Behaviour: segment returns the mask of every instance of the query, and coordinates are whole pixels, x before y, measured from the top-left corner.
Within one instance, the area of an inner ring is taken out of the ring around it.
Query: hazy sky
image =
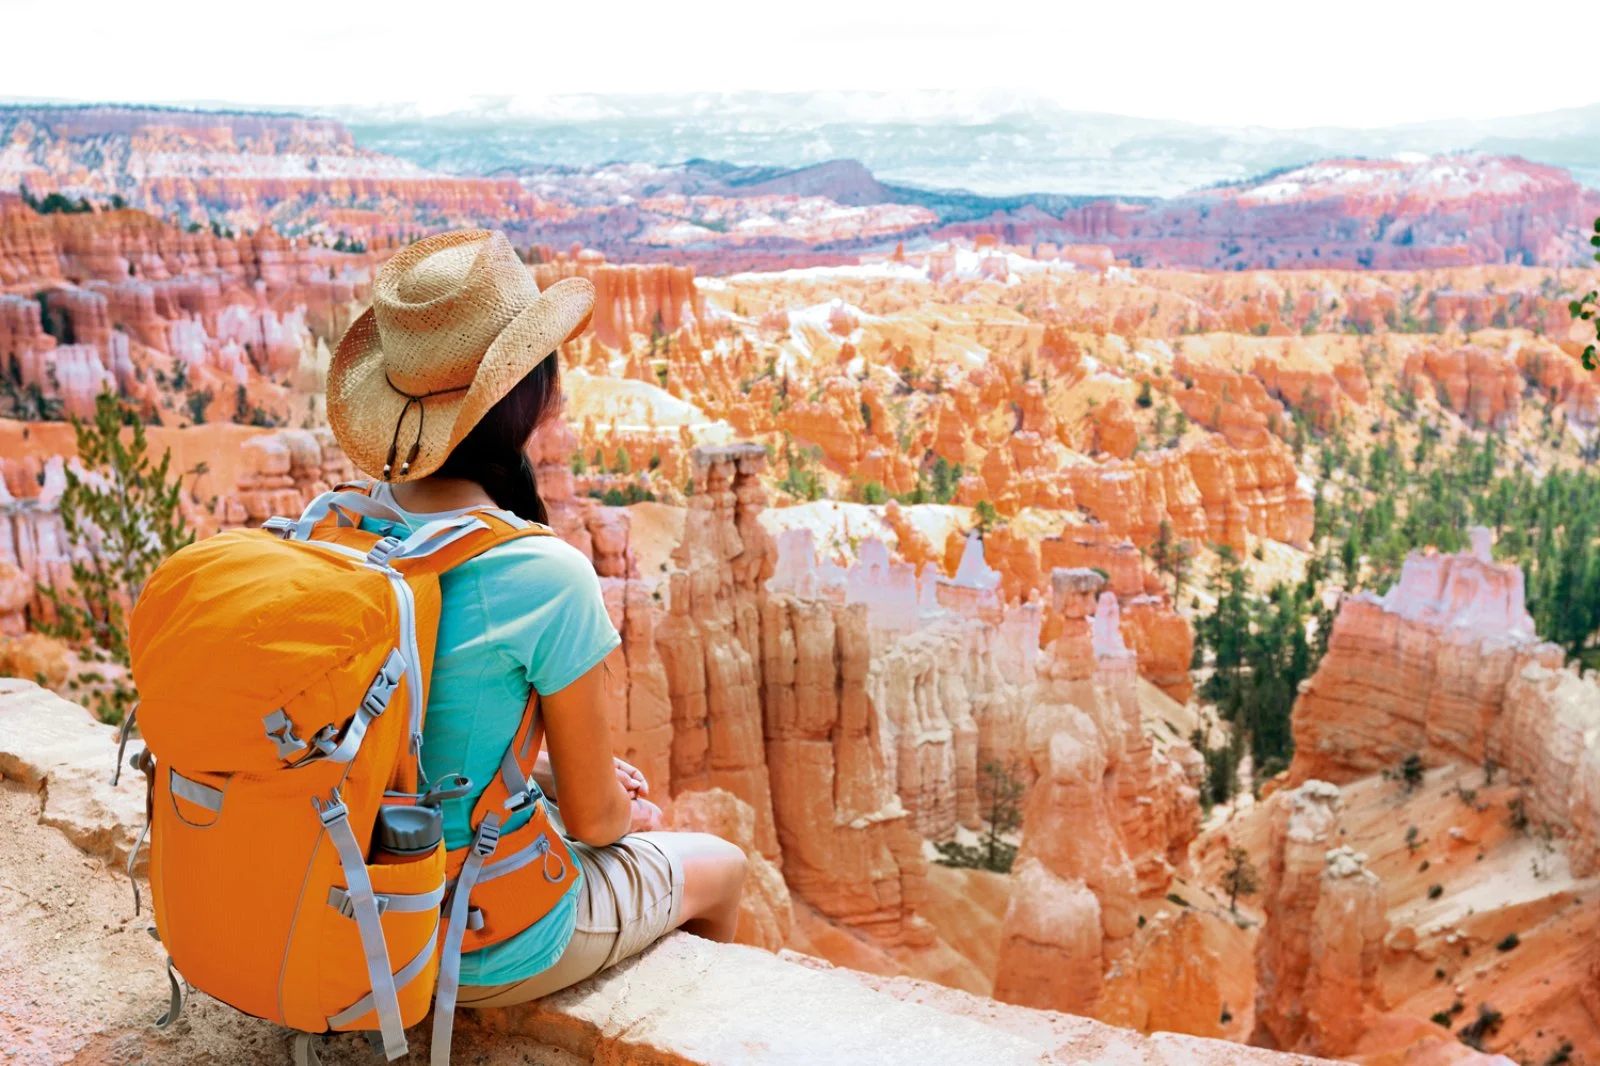
[[[1591,6],[1559,0],[1484,3],[1347,0],[1343,3],[1245,2],[1021,2],[1017,0],[603,0],[586,2],[431,0],[351,4],[333,0],[278,0],[246,5],[180,0],[134,4],[124,0],[3,0],[0,23],[12,43],[0,72],[0,96],[143,102],[221,101],[287,106],[417,103],[425,110],[454,109],[476,96],[513,96],[532,108],[550,94],[705,90],[1002,89],[1044,95],[1070,108],[1225,124],[1373,126],[1428,119],[1502,116],[1600,102],[1600,70]]]

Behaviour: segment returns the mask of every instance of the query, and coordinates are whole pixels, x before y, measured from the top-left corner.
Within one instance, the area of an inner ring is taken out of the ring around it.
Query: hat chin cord
[[[414,441],[397,474],[403,478],[419,455],[425,420],[426,407],[423,401],[437,396],[466,391],[471,385],[433,391],[422,394],[411,394],[397,387],[385,372],[385,381],[393,391],[406,398],[406,403],[399,414],[382,472],[382,480],[389,481],[398,452],[398,441],[405,417],[414,404],[418,408],[419,420]]]

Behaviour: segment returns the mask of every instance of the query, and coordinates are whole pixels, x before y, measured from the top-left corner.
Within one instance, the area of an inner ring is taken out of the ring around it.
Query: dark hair
[[[536,428],[558,408],[560,398],[559,371],[557,355],[553,353],[533,368],[511,391],[496,403],[449,455],[433,476],[468,480],[479,484],[499,507],[529,521],[548,524],[548,512],[538,490],[534,470],[526,455],[526,446]]]

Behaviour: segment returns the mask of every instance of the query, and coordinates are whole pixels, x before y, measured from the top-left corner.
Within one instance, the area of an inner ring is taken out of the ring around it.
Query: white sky
[[[1040,0],[508,0],[504,2],[288,0],[246,5],[195,0],[0,0],[0,37],[11,41],[0,69],[0,96],[129,102],[219,101],[284,106],[420,103],[428,111],[460,106],[475,96],[511,96],[534,101],[556,93],[832,89],[1001,89],[1040,94],[1073,109],[1224,124],[1374,126],[1431,119],[1496,117],[1600,101],[1592,6],[1564,0],[1441,2],[1414,0],[1175,2]]]

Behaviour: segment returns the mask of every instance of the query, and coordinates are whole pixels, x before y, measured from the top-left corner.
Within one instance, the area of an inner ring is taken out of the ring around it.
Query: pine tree
[[[1234,846],[1228,851],[1230,866],[1223,874],[1222,886],[1229,894],[1230,912],[1237,914],[1237,901],[1240,896],[1248,897],[1259,891],[1260,886],[1258,873],[1251,860],[1248,851],[1242,847]]]
[[[133,411],[110,392],[97,398],[94,420],[87,424],[73,418],[79,457],[90,476],[83,477],[69,467],[66,487],[59,504],[60,519],[73,553],[71,590],[46,587],[42,590],[56,612],[57,622],[40,628],[81,645],[95,658],[125,667],[129,664],[126,618],[152,571],[167,556],[195,539],[180,510],[181,475],[172,474],[170,449],[152,464],[143,424]],[[118,723],[132,704],[135,695],[120,679],[100,698],[99,717]],[[130,440],[123,442],[122,430],[131,426]]]
[[[981,500],[974,506],[975,518],[975,528],[981,537],[985,536],[1000,521],[998,513],[992,504],[987,500]]]
[[[1026,789],[1014,766],[1001,763],[996,760],[988,760],[982,769],[989,786],[988,828],[985,835],[986,864],[989,869],[999,872],[1009,872],[1015,857],[1015,847],[1004,841],[1003,836],[1020,828],[1022,820],[1022,803]]]
[[[1164,517],[1159,523],[1156,540],[1152,544],[1150,550],[1151,561],[1159,573],[1167,573],[1174,581],[1174,600],[1180,597],[1194,554],[1192,546],[1186,541],[1177,541],[1171,522]]]

